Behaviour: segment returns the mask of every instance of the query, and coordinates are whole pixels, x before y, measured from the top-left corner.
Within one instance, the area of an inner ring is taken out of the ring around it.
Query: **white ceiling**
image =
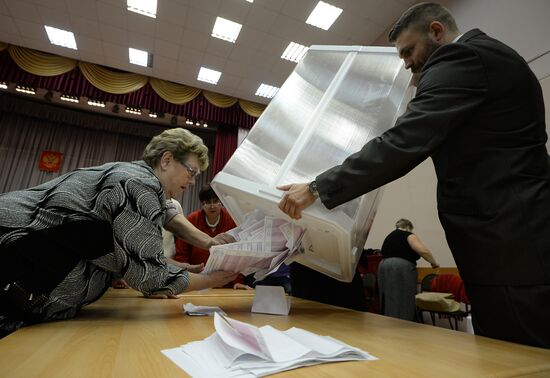
[[[344,10],[328,32],[304,23],[318,0],[255,0],[252,4],[244,0],[158,0],[157,19],[126,11],[126,0],[0,0],[0,41],[123,70],[138,73],[265,104],[269,100],[254,95],[261,82],[279,88],[296,65],[280,58],[287,45],[292,41],[308,46],[315,44],[350,45],[368,45],[376,41],[415,0],[324,0]],[[244,25],[235,44],[210,36],[217,15]],[[50,44],[43,25],[47,25],[74,32],[78,47],[77,51]],[[154,54],[152,69],[128,63],[128,47],[145,50]],[[197,81],[196,77],[201,66],[220,71],[222,75],[217,85]]]

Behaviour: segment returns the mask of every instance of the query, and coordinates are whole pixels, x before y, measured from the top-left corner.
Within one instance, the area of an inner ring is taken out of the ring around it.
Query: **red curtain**
[[[212,166],[212,177],[216,174],[223,168],[234,152],[237,148],[238,134],[238,130],[237,126],[233,125],[226,125],[223,127],[218,127],[216,135],[216,139],[214,152],[214,156]]]

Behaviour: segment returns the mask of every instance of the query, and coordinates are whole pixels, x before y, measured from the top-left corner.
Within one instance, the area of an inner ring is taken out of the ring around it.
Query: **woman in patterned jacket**
[[[228,272],[217,272],[207,275],[194,274],[167,263],[163,253],[162,228],[167,228],[177,236],[203,248],[230,241],[225,233],[212,238],[194,227],[183,215],[178,214],[167,199],[180,197],[183,191],[194,182],[196,176],[208,166],[207,148],[201,139],[183,128],[166,130],[152,139],[145,149],[142,161],[109,163],[101,166],[79,169],[33,188],[0,194],[0,336],[26,324],[50,320],[71,318],[77,314],[81,307],[100,298],[110,285],[112,274],[119,274],[132,287],[147,295],[164,295],[171,298],[182,292],[223,285],[235,278],[236,274]]]

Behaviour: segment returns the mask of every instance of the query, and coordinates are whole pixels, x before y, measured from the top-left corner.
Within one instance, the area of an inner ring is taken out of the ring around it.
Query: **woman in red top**
[[[190,214],[186,217],[195,227],[212,237],[236,227],[235,223],[227,211],[222,205],[216,194],[213,190],[210,185],[205,185],[199,193],[199,198],[201,202],[201,209]],[[191,265],[206,264],[210,254],[208,250],[199,248],[188,243],[181,239],[177,239],[176,244],[176,253],[174,259],[179,262],[189,263]],[[247,289],[249,286],[243,285],[244,277],[240,274],[235,280],[224,287],[232,287],[236,289]]]

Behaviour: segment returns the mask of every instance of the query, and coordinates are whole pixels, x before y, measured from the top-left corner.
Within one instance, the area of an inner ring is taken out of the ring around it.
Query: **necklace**
[[[216,228],[220,221],[221,217],[220,214],[217,219],[213,224],[209,223],[208,217],[205,214],[205,219],[207,226],[213,229]]]

